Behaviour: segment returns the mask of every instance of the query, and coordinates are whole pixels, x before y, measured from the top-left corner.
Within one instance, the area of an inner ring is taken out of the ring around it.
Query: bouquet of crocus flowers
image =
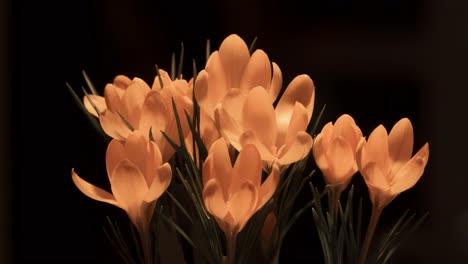
[[[121,225],[110,219],[105,231],[125,263],[278,263],[282,244],[287,233],[301,215],[307,212],[311,213],[321,243],[324,263],[386,263],[402,241],[425,217],[416,218],[407,212],[378,240],[373,239],[381,212],[397,195],[413,186],[420,178],[428,161],[429,149],[427,142],[413,155],[413,129],[409,118],[401,118],[389,132],[380,124],[366,139],[352,116],[345,114],[316,131],[323,109],[314,115],[315,85],[306,73],[298,76],[285,86],[280,68],[263,50],[249,46],[235,33],[223,40],[218,50],[211,52],[208,44],[206,65],[199,73],[194,62],[193,78],[186,80],[182,75],[183,49],[177,69],[174,55],[170,73],[157,67],[154,81],[149,84],[140,78],[118,75],[104,89],[104,96],[99,95],[87,75],[83,71],[89,92],[84,88],[84,97],[79,97],[68,84],[70,91],[93,125],[108,143],[105,161],[111,190],[98,187],[78,176],[79,168],[72,168],[71,175],[77,188],[90,198],[116,206],[125,211],[131,223],[129,232],[123,232]],[[353,186],[349,186],[352,178],[359,171],[368,187],[372,209],[370,220],[362,219],[362,198],[356,207]],[[295,205],[300,191],[310,186],[310,200],[298,210]],[[319,169],[326,184],[322,189],[313,185],[314,166]]]

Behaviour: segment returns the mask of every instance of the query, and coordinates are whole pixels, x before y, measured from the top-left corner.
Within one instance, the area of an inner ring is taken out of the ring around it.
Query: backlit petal
[[[406,164],[402,166],[400,170],[396,172],[396,174],[391,185],[392,193],[397,194],[407,190],[415,185],[422,175],[424,171],[426,165],[428,161],[429,153],[429,146],[427,142],[415,155],[414,157],[409,160]]]
[[[246,181],[241,185],[239,190],[234,194],[228,202],[228,210],[239,225],[239,231],[241,231],[250,218],[255,212],[258,201],[258,189],[251,181]]]
[[[127,208],[127,213],[139,211],[140,206],[145,197],[145,196],[148,191],[148,187],[146,181],[144,177],[140,171],[130,160],[124,160],[117,164],[117,165],[112,173],[112,177],[110,179],[112,192],[116,200],[125,208]]]
[[[340,183],[345,182],[355,173],[354,168],[355,160],[354,155],[354,151],[346,140],[341,136],[334,138],[326,151],[327,158],[330,169],[328,174],[324,175],[326,180],[328,184],[336,184]]]
[[[269,96],[272,103],[275,102],[281,89],[283,80],[282,79],[282,73],[279,67],[276,63],[272,62],[273,72],[270,86],[268,90],[267,91]]]
[[[252,144],[244,145],[237,158],[234,165],[231,182],[231,191],[234,192],[240,187],[242,182],[247,180],[252,182],[254,185],[259,187],[261,183],[262,169],[262,164],[259,153],[256,147]]]
[[[312,115],[315,96],[315,90],[314,85],[312,79],[307,75],[303,74],[294,78],[288,86],[285,91],[278,103],[276,110],[286,115],[291,115],[295,104],[298,102],[302,104],[306,108],[308,116],[309,121]]]
[[[148,202],[154,201],[157,199],[166,191],[168,187],[171,182],[172,176],[172,171],[171,166],[167,163],[166,163],[160,167],[153,177],[153,180],[149,189],[146,195],[145,196],[145,201]]]
[[[139,125],[139,129],[144,133],[149,134],[150,127],[151,129],[154,140],[157,144],[161,144],[163,137],[161,130],[165,130],[168,125],[168,113],[169,109],[161,94],[155,91],[148,92],[148,94],[143,104]]]
[[[269,87],[271,79],[271,74],[272,70],[270,61],[266,53],[262,50],[256,50],[252,55],[246,66],[242,79],[239,89],[240,88],[244,93],[248,93],[251,88],[258,86],[262,86],[265,90]]]
[[[105,86],[104,93],[105,101],[107,108],[108,109],[113,112],[117,113],[120,109],[121,101],[121,94],[120,96],[117,90],[121,89],[112,84],[108,84]]]
[[[224,219],[224,218],[228,212],[226,202],[224,199],[223,192],[219,183],[218,180],[213,178],[208,181],[204,186],[203,193],[203,197],[206,209],[209,212],[216,217],[220,219]]]
[[[106,156],[106,163],[107,173],[109,177],[109,179],[112,175],[112,173],[117,165],[117,164],[121,162],[122,160],[127,159],[127,153],[125,152],[125,148],[124,146],[125,142],[117,139],[113,139],[108,145],[107,147]]]
[[[234,120],[222,106],[223,105],[219,105],[215,110],[215,123],[220,133],[232,146],[238,150],[242,149],[241,148],[240,140],[240,136],[242,132],[239,124],[236,122]]]
[[[279,168],[277,164],[274,164],[271,172],[264,182],[262,184],[259,190],[259,198],[257,206],[256,205],[257,210],[264,206],[266,202],[270,199],[275,192],[277,188],[280,179],[280,175]]]
[[[100,116],[100,123],[103,130],[106,134],[113,138],[125,140],[127,136],[131,133],[131,131],[126,125],[121,118],[118,113],[114,113],[107,109],[107,110],[103,112]]]
[[[72,169],[72,179],[75,184],[80,191],[87,196],[95,200],[108,203],[116,206],[122,208],[115,199],[113,195],[106,191],[102,189],[91,184],[84,180],[75,173],[74,169]]]
[[[317,165],[322,172],[323,174],[327,174],[329,167],[328,161],[326,156],[325,153],[327,149],[324,147],[323,140],[323,134],[321,133],[314,139],[313,144],[312,150],[314,158],[314,159]]]
[[[250,58],[249,50],[246,44],[237,34],[232,34],[224,39],[220,46],[219,51],[219,56],[223,66],[225,74],[226,83],[228,88],[240,88],[240,83],[241,77],[248,62]]]
[[[242,113],[242,119],[243,123],[242,125],[243,131],[252,130],[260,140],[267,146],[275,145],[277,129],[276,124],[275,111],[270,101],[266,92],[263,87],[257,86],[250,91],[246,99]]]
[[[292,144],[286,146],[281,153],[278,153],[278,162],[282,165],[287,165],[303,159],[310,152],[313,142],[311,137],[308,133],[304,132],[298,132]]]
[[[231,190],[230,189],[232,168],[231,161],[227,145],[224,139],[221,138],[214,142],[210,151],[210,155],[212,152],[213,158],[213,172],[215,176],[219,181],[220,187],[225,191]]]
[[[412,124],[408,118],[403,118],[396,123],[390,132],[389,137],[389,151],[390,157],[394,163],[393,166],[399,167],[394,169],[395,171],[410,159],[413,151],[414,137]]]
[[[106,106],[105,98],[101,96],[91,94],[87,94],[89,95],[83,97],[83,99],[84,105],[87,111],[96,117],[98,117],[99,116],[95,109],[95,106],[99,112],[99,114],[103,112],[103,111],[107,109],[107,104]]]
[[[388,136],[387,131],[383,125],[379,125],[378,127],[373,130],[368,139],[365,147],[366,149],[366,157],[370,160],[363,160],[364,163],[375,162],[380,169],[384,175],[391,177],[391,161],[389,157],[388,142]]]
[[[264,145],[253,131],[249,130],[247,131],[246,131],[241,135],[240,142],[241,145],[244,146],[248,144],[252,144],[255,145],[260,155],[261,159],[261,160],[266,161],[269,163],[273,162],[276,158],[276,153],[272,153],[272,152],[269,147]]]
[[[125,93],[122,98],[122,103],[120,112],[134,128],[137,128],[140,118],[142,108],[145,101],[146,96],[150,90],[150,87],[142,80],[138,78],[135,78],[127,89]]]

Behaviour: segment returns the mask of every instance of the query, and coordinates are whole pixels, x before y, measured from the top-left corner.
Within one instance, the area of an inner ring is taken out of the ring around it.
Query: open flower
[[[114,205],[125,210],[133,224],[142,235],[149,230],[150,222],[156,201],[165,191],[171,182],[172,172],[170,165],[166,163],[163,164],[161,154],[157,145],[149,140],[139,131],[135,131],[128,136],[126,141],[113,139],[108,146],[106,156],[106,165],[112,193],[106,191],[89,183],[78,176],[74,170],[72,170],[72,179],[79,190],[89,197],[93,199]]]
[[[354,120],[350,115],[344,114],[338,118],[334,124],[331,122],[327,123],[316,137],[313,146],[313,155],[317,165],[322,172],[326,183],[330,185],[338,185],[338,193],[345,189],[349,183],[352,177],[358,170],[355,157],[356,149],[360,140],[363,138],[361,130],[356,124]]]
[[[163,157],[163,161],[167,161],[173,155],[174,151],[173,147],[169,144],[161,132],[162,131],[168,135],[175,143],[180,144],[176,120],[172,105],[173,99],[181,122],[184,138],[188,135],[190,131],[184,111],[191,115],[193,111],[193,104],[190,96],[191,90],[190,88],[191,84],[183,79],[171,80],[167,72],[163,70],[159,70],[159,76],[155,77],[154,82],[151,88],[146,82],[139,78],[135,78],[131,81],[128,77],[121,75],[117,76],[112,84],[107,84],[105,88],[104,97],[93,95],[85,96],[84,101],[86,109],[92,114],[99,118],[103,130],[111,137],[117,139],[125,140],[133,130],[140,130],[148,136],[151,128],[154,142],[158,145]]]
[[[312,145],[312,137],[305,131],[312,115],[315,95],[315,89],[311,78],[304,74],[298,76],[291,81],[275,109],[266,90],[260,86],[254,87],[245,95],[238,89],[231,89],[229,93],[217,107],[215,111],[215,122],[223,136],[235,149],[240,150],[247,144],[254,144],[260,152],[261,158],[269,166],[276,162],[281,166],[285,166],[302,159],[308,154]]]
[[[208,59],[205,68],[198,73],[195,89],[195,95],[202,111],[200,112],[201,119],[200,126],[201,128],[200,135],[208,150],[215,139],[220,137],[218,130],[214,123],[214,112],[215,108],[229,92],[231,88],[237,89],[246,94],[253,88],[257,86],[262,86],[267,92],[269,100],[272,104],[276,99],[282,86],[282,75],[280,69],[276,63],[270,61],[267,54],[263,50],[259,49],[250,54],[249,49],[245,42],[237,34],[231,34],[222,41],[219,50],[213,52]]]
[[[384,126],[380,125],[372,132],[367,141],[362,140],[358,148],[357,157],[357,164],[361,173],[364,178],[369,190],[371,200],[374,206],[378,208],[383,208],[387,205],[399,194],[415,185],[421,176],[428,161],[429,153],[429,146],[427,142],[412,158],[413,146],[413,128],[409,118],[403,118],[395,124],[388,135]]]
[[[203,166],[203,181],[204,185],[203,194],[205,205],[207,209],[215,218],[221,228],[228,237],[234,237],[241,231],[252,215],[262,207],[271,197],[275,191],[279,180],[279,169],[275,164],[272,170],[268,177],[263,183],[261,182],[262,172],[262,164],[258,151],[254,145],[246,145],[239,154],[234,165],[232,167],[227,145],[224,139],[220,138],[212,145],[207,158]]]

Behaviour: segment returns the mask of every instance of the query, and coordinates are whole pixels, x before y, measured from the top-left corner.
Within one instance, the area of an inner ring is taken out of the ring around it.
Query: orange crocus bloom
[[[128,137],[126,141],[114,139],[109,143],[106,154],[106,165],[112,193],[108,192],[85,181],[72,169],[72,179],[79,190],[89,197],[93,199],[114,205],[126,211],[130,219],[140,233],[143,234],[148,231],[155,204],[157,200],[165,191],[171,182],[172,172],[170,165],[162,162],[162,157],[158,147],[155,143],[148,140],[146,135],[139,131],[133,131]]]
[[[245,95],[238,89],[231,89],[229,93],[217,107],[215,113],[215,121],[221,133],[234,148],[241,150],[245,144],[254,144],[259,151],[262,159],[267,167],[276,162],[282,167],[303,159],[309,152],[312,145],[312,137],[305,131],[312,114],[315,95],[315,89],[311,78],[303,73],[291,81],[275,108],[273,106],[266,90],[260,86],[255,87]]]
[[[326,183],[330,185],[335,185],[339,184],[338,188],[338,192],[344,190],[348,185],[352,177],[358,170],[355,155],[358,144],[363,137],[360,129],[356,124],[353,118],[347,114],[339,116],[334,125],[332,122],[327,123],[316,137],[313,146],[313,155],[317,165],[322,172]]]
[[[254,145],[246,145],[239,154],[234,165],[232,167],[227,144],[223,138],[219,138],[212,146],[203,167],[203,180],[204,184],[203,195],[206,208],[215,218],[221,228],[228,237],[235,237],[244,227],[253,214],[257,211],[271,198],[277,187],[279,180],[279,169],[275,164],[272,170],[268,177],[263,183],[261,182],[262,172],[262,164],[258,151]]]
[[[428,161],[429,153],[429,144],[425,143],[423,147],[413,156],[413,128],[409,118],[403,118],[395,124],[388,135],[384,125],[379,125],[371,134],[367,140],[362,140],[358,148],[357,157],[357,165],[369,189],[370,197],[374,207],[382,209],[386,206],[399,194],[415,185],[422,175],[425,167]]]

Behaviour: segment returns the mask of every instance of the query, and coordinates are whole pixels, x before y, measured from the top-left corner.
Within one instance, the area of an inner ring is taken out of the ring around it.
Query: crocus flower
[[[209,154],[203,166],[203,181],[204,185],[203,194],[205,205],[207,209],[215,218],[221,228],[229,239],[234,237],[241,231],[252,215],[262,207],[271,197],[275,191],[279,180],[279,169],[275,164],[272,170],[268,177],[263,183],[261,182],[262,172],[262,164],[258,151],[254,145],[246,145],[239,154],[234,165],[232,167],[227,144],[223,138],[221,138],[214,142],[210,149]]]
[[[428,161],[429,153],[429,146],[427,142],[413,157],[413,128],[409,118],[403,118],[395,124],[388,135],[384,126],[380,125],[372,132],[367,141],[363,140],[358,148],[357,159],[357,164],[361,173],[364,178],[369,190],[371,201],[375,207],[382,208],[389,204],[397,195],[415,185],[421,176]]]
[[[159,76],[156,77],[151,88],[146,82],[139,78],[135,78],[131,80],[127,77],[121,75],[116,77],[112,84],[107,84],[105,88],[104,97],[93,95],[84,96],[84,104],[88,111],[99,118],[103,130],[111,137],[117,139],[125,140],[133,130],[140,130],[148,136],[151,129],[154,142],[158,145],[163,157],[163,161],[168,161],[175,151],[173,147],[169,144],[161,132],[162,131],[178,144],[180,144],[178,131],[175,116],[172,105],[172,100],[174,100],[178,114],[180,118],[184,139],[190,132],[184,111],[191,115],[193,111],[193,106],[190,93],[190,83],[183,79],[171,80],[166,71],[159,69]],[[99,112],[96,112],[96,107]]]
[[[238,89],[231,89],[229,93],[217,107],[215,111],[215,121],[221,133],[234,148],[241,150],[245,144],[254,144],[260,152],[261,158],[266,163],[267,167],[276,162],[281,166],[285,166],[302,159],[308,154],[312,145],[312,137],[305,131],[312,115],[315,91],[312,79],[304,74],[298,76],[291,81],[275,108],[273,106],[266,90],[260,86],[255,87],[245,95]]]
[[[73,169],[72,172],[72,178],[75,184],[84,194],[93,199],[114,205],[125,210],[133,224],[137,227],[138,231],[143,232],[148,228],[156,201],[163,193],[167,188],[171,180],[172,174],[170,164],[162,162],[161,154],[158,147],[155,143],[148,140],[146,135],[139,131],[134,131],[128,137],[126,141],[117,140],[115,139],[109,143],[106,154],[106,165],[112,193],[95,186],[82,179]]]
[[[250,54],[249,49],[244,41],[237,34],[231,34],[221,42],[219,50],[213,52],[208,59],[205,68],[197,76],[195,91],[195,95],[201,109],[200,135],[208,150],[215,139],[220,137],[217,127],[214,123],[214,112],[215,108],[228,93],[233,88],[238,89],[246,94],[255,86],[261,86],[266,90],[269,97],[269,101],[272,103],[276,100],[282,84],[282,75],[280,69],[276,63],[270,61],[267,54],[263,50],[259,49]]]
[[[267,54],[261,49],[256,50],[250,55],[249,49],[244,41],[237,34],[232,34],[223,40],[218,51],[212,53],[207,61],[205,69],[198,74],[196,83],[195,94],[201,108],[213,119],[214,117],[214,110],[216,106],[228,92],[232,88],[236,88],[246,93],[254,87],[258,86],[262,86],[267,92],[269,100],[272,103],[276,100],[282,84],[282,74],[277,64],[270,61]]]
[[[358,170],[355,157],[356,149],[360,140],[363,138],[361,130],[356,124],[353,118],[349,114],[344,114],[338,118],[334,124],[331,122],[327,123],[316,137],[313,146],[313,155],[317,165],[322,172],[326,183],[329,185],[337,185],[337,189],[338,193],[345,189],[349,183],[352,177]]]

